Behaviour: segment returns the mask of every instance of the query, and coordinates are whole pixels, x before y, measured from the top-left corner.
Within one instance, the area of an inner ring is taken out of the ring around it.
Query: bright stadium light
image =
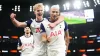
[[[2,53],[8,53],[8,50],[2,50]]]
[[[70,5],[71,4],[67,2],[66,4],[63,4],[64,8],[64,10],[69,10]]]
[[[93,0],[95,4],[94,6],[98,5],[97,4],[96,0]]]
[[[18,10],[13,10],[16,12]]]
[[[9,38],[9,36],[3,36],[3,38]]]
[[[69,10],[70,4],[68,3],[66,3],[67,10]]]
[[[90,5],[89,1],[86,1],[87,8],[88,7],[90,7]]]
[[[94,51],[96,50],[94,49],[87,49],[87,52]]]
[[[76,52],[76,50],[73,50],[73,52]]]
[[[89,1],[83,1],[84,7],[90,7],[90,5]]]
[[[97,0],[97,3],[100,4],[100,0]]]
[[[1,7],[0,10],[1,11],[2,11]]]
[[[0,5],[0,9],[2,6],[3,5]]]
[[[86,3],[87,2],[83,1],[84,7],[87,7]]]
[[[97,35],[89,35],[89,37],[97,37]]]
[[[0,11],[2,11],[2,5],[0,5]]]
[[[20,5],[17,7],[20,8]]]
[[[17,11],[17,6],[15,4],[15,10],[13,11]]]
[[[63,4],[64,10],[66,10],[66,6],[67,5]]]
[[[20,12],[20,4],[18,7],[18,11]]]
[[[32,6],[30,6],[30,12],[32,12]]]
[[[75,1],[73,5],[75,9],[80,9],[81,7],[81,1],[77,0],[79,1]]]
[[[14,8],[11,9],[14,11]]]
[[[77,36],[75,36],[75,39],[77,39]]]
[[[20,12],[19,8],[18,11]]]
[[[60,7],[57,3],[57,6],[60,10]]]
[[[49,6],[47,5],[46,4],[45,9],[46,12],[49,11]]]

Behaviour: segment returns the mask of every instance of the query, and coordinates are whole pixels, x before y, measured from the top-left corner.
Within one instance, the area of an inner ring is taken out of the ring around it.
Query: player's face
[[[29,27],[25,27],[27,28],[24,28],[24,32],[28,34],[28,33],[32,32],[31,31]]]
[[[57,19],[60,13],[59,9],[55,8],[51,8],[50,13],[50,15],[53,19]]]
[[[42,17],[44,13],[44,11],[42,7],[38,7],[35,11],[35,15],[38,17]]]

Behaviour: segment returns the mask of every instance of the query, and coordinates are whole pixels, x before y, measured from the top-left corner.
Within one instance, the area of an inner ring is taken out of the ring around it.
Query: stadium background
[[[71,6],[69,10],[64,10],[63,5],[65,2],[69,2],[73,4],[74,0],[8,0],[10,1],[6,0],[0,0],[0,4],[2,5],[0,8],[1,9],[3,9],[0,12],[0,56],[19,56],[20,52],[17,50],[16,49],[17,45],[17,41],[18,37],[24,34],[23,29],[24,28],[18,28],[13,25],[10,19],[10,18],[9,14],[13,12],[17,14],[17,20],[21,21],[25,21],[31,18],[35,18],[33,11],[30,11],[30,6],[32,6],[37,3],[40,2],[44,3],[44,5],[48,5],[51,6],[55,4],[59,4],[61,9],[60,8],[61,12],[65,11],[69,11],[76,10],[78,9],[74,9],[72,5]],[[71,42],[69,48],[69,50],[65,52],[68,52],[68,55],[66,56],[85,56],[83,55],[88,56],[100,56],[100,42],[99,38],[100,39],[100,0],[85,0],[81,0],[82,2],[85,1],[85,2],[88,1],[90,5],[91,6],[85,7],[83,5],[81,9],[94,9],[94,17],[93,22],[91,22],[80,24],[75,24],[69,25],[69,29]],[[48,17],[49,13],[49,11],[45,11],[44,17]],[[20,11],[18,11],[18,6],[20,6]],[[16,12],[15,10],[15,6],[17,6]],[[98,3],[97,1],[98,1],[99,1]]]

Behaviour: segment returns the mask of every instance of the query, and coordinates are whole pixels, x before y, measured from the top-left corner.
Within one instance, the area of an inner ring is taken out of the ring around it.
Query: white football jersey
[[[43,20],[39,22],[38,20],[38,22],[34,19],[27,21],[27,25],[29,25],[31,29],[34,36],[34,47],[35,51],[39,52],[37,53],[43,52],[41,53],[45,52],[46,48],[46,44],[43,42],[42,41],[41,35],[40,31],[41,33],[40,27],[41,23],[47,20],[45,17]]]
[[[54,48],[52,49],[62,48],[66,49],[65,41],[64,37],[65,35],[65,31],[67,31],[63,29],[65,29],[65,22],[64,21],[62,22],[52,29],[50,28],[48,24],[51,22],[47,21],[49,20],[45,21],[42,23],[44,27],[46,33],[49,38],[50,36],[50,42],[46,45],[48,45],[48,48]]]
[[[32,34],[30,37],[27,37],[24,35],[19,38],[20,42],[18,42],[22,44],[19,46],[23,46],[22,51],[21,49],[21,54],[31,54],[34,49],[34,39],[33,41],[34,38]]]

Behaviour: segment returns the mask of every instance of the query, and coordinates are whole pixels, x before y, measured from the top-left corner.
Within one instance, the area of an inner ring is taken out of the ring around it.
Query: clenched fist
[[[12,20],[15,19],[16,15],[17,14],[11,13],[10,17]]]

